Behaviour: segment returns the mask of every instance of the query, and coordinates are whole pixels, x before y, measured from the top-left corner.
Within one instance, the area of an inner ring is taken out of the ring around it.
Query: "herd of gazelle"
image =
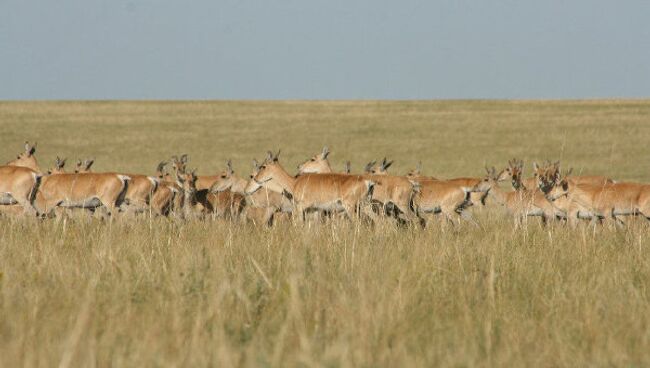
[[[529,216],[541,217],[543,224],[548,220],[563,219],[574,227],[583,218],[596,223],[607,220],[619,225],[623,224],[621,216],[640,215],[650,219],[650,184],[618,182],[603,176],[571,176],[571,170],[562,172],[558,162],[534,166],[533,177],[523,178],[523,161],[511,159],[505,169],[498,171],[493,167],[488,169],[486,177],[443,179],[422,175],[420,165],[403,176],[390,175],[387,170],[393,161],[369,162],[362,174],[351,174],[349,161],[341,172],[334,172],[328,160],[329,151],[326,146],[322,151],[299,165],[297,174],[292,175],[279,163],[278,154],[270,152],[263,162],[254,161],[253,171],[248,178],[237,177],[229,160],[224,171],[215,176],[197,176],[194,170],[187,170],[188,155],[173,156],[170,162],[171,172],[166,171],[167,162],[161,162],[153,175],[92,171],[93,160],[78,161],[74,172],[65,172],[65,160],[57,157],[53,167],[46,172],[41,171],[35,157],[36,146],[26,142],[24,152],[0,168],[0,202],[6,213],[18,213],[42,217],[62,216],[68,209],[83,208],[108,216],[123,213],[184,217],[210,215],[237,220],[247,219],[254,222],[271,225],[275,219],[292,214],[297,221],[304,221],[309,215],[324,219],[334,216],[375,220],[379,217],[387,217],[401,223],[414,223],[425,227],[430,214],[440,214],[450,223],[465,221],[477,225],[467,209],[474,205],[484,205],[488,195],[513,215],[516,228]],[[498,184],[510,180],[513,190],[504,190]]]

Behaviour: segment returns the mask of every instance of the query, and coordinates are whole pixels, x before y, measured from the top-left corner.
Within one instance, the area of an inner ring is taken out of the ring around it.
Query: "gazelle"
[[[251,194],[247,194],[243,189],[246,196],[246,206],[245,211],[247,219],[255,223],[270,225],[274,224],[279,219],[285,218],[292,213],[293,205],[289,199],[280,192],[270,190],[265,186]],[[245,181],[247,186],[259,172],[261,165],[255,160],[253,160],[253,170],[249,177],[249,181]],[[269,156],[272,161],[273,154],[269,152]]]
[[[229,190],[236,193],[244,194],[248,181],[239,177],[235,175],[235,173],[233,169],[231,160],[228,160],[226,164],[226,170],[220,173],[210,189],[210,192],[214,193],[223,192]]]
[[[406,175],[408,179],[413,181],[418,182],[425,180],[443,181],[451,184],[458,185],[465,187],[471,188],[478,184],[482,180],[479,178],[467,178],[467,177],[448,179],[439,179],[435,177],[427,176],[422,175],[422,164],[423,163],[419,162],[415,169],[410,170]],[[469,192],[469,198],[471,205],[479,203],[484,206],[487,197],[488,193],[486,192]]]
[[[55,162],[55,166],[49,169],[47,173],[50,175],[55,174],[60,174],[65,173],[65,169],[64,168],[66,162],[66,158],[62,159],[61,158],[57,156]]]
[[[164,168],[167,163],[163,161],[158,164],[155,177],[158,179],[159,183],[158,187],[154,192],[151,198],[151,207],[155,214],[167,216],[175,209],[180,209],[182,206],[182,189],[170,175],[164,172]]]
[[[218,215],[227,213],[226,209],[232,207],[230,202],[241,201],[241,197],[234,198],[228,194],[211,193],[210,189],[220,177],[220,175],[201,175],[196,177],[195,184],[196,188],[195,199],[197,203],[197,209],[203,212],[214,213]],[[179,160],[175,155],[172,159],[172,164],[175,170],[180,173],[184,173],[188,158],[187,154],[182,154]]]
[[[30,146],[28,142],[25,142],[25,151],[18,155],[16,159],[9,162],[4,166],[0,166],[0,205],[9,207],[3,207],[3,212],[14,214],[25,213],[32,215],[36,215],[37,211],[34,205],[35,196],[42,179],[42,175],[39,168],[34,154],[36,149],[36,145]]]
[[[322,151],[322,152],[313,156],[309,159],[300,164],[297,168],[299,174],[332,173],[333,171],[327,158],[328,158],[330,152],[327,146],[325,146]]]
[[[393,216],[402,221],[413,221],[418,218],[411,205],[411,201],[413,190],[413,186],[407,177],[399,176],[389,175],[387,169],[392,165],[393,161],[389,161],[385,158],[378,165],[376,161],[369,162],[363,170],[367,173],[362,176],[376,183],[373,189],[373,194],[372,201],[374,209],[377,210],[377,205],[382,207],[382,213]]]
[[[559,173],[560,162],[558,161],[554,163],[548,162],[545,166],[541,166],[536,163],[533,164],[534,170],[534,177],[527,179],[526,185],[537,185],[540,183],[539,178],[543,177],[550,178],[555,182],[559,179],[560,171]],[[577,185],[580,184],[585,184],[599,186],[597,185],[603,186],[616,183],[615,181],[608,177],[596,175],[570,175],[565,178],[569,184]]]
[[[156,177],[138,174],[120,174],[130,178],[124,200],[122,203],[122,209],[125,211],[131,211],[134,213],[140,213],[148,211],[150,207],[151,199],[158,186],[160,181]],[[87,159],[83,161],[79,160],[78,159],[75,173],[83,174],[92,172],[91,168],[94,163],[94,159]]]
[[[237,219],[244,209],[245,203],[244,190],[248,182],[235,176],[231,160],[228,160],[226,164],[226,170],[217,175],[215,180],[207,192],[206,197],[208,211],[213,213],[217,216],[222,217],[226,216]]]
[[[452,183],[447,181],[429,180],[424,179],[419,181],[409,180],[413,187],[412,205],[416,213],[421,220],[422,225],[426,224],[425,215],[442,213],[446,220],[451,223],[455,222],[457,215],[459,223],[461,218],[475,225],[479,226],[473,219],[470,213],[464,210],[472,205],[469,196],[473,188],[462,184]]]
[[[42,182],[36,195],[35,206],[41,215],[50,216],[52,212],[56,207],[94,209],[103,206],[109,216],[114,213],[116,209],[123,201],[130,178],[128,176],[112,173],[89,173],[75,174],[62,173],[43,177]]]
[[[182,214],[185,217],[192,216],[198,213],[195,210],[197,189],[196,187],[197,177],[195,174],[195,169],[190,172],[176,172],[177,182],[181,188],[183,193]]]
[[[83,161],[80,159],[78,159],[76,165],[74,172],[77,173],[87,173],[91,172],[91,168],[94,162],[94,159],[86,159]]]
[[[549,182],[553,180],[554,174],[540,177],[540,187],[548,190],[547,197],[558,208],[564,211],[571,226],[575,227],[579,218],[591,218],[593,223],[597,220],[611,220],[617,225],[625,224],[620,217],[625,216],[641,214],[647,218],[650,217],[650,185],[635,183],[615,183],[595,184],[575,183],[570,180],[569,172],[558,175],[553,184]]]
[[[499,204],[503,206],[514,216],[515,228],[518,228],[525,219],[529,216],[538,216],[542,218],[542,223],[546,223],[547,219],[555,217],[555,210],[544,194],[536,188],[531,190],[523,188],[519,182],[516,186],[522,189],[507,192],[502,190],[497,183],[507,179],[508,174],[507,170],[503,170],[497,174],[495,167],[488,169],[486,168],[487,174],[485,178],[475,186],[475,190],[491,193],[493,199]]]
[[[246,193],[250,195],[265,187],[273,191],[286,193],[292,199],[294,206],[294,214],[304,221],[307,211],[319,210],[335,212],[344,211],[351,219],[354,214],[358,214],[362,204],[372,196],[372,188],[376,183],[359,175],[331,174],[304,174],[293,178],[278,162],[278,154],[267,160],[260,167],[257,173],[246,188]]]
[[[24,147],[25,149],[24,153],[19,154],[15,160],[10,161],[5,164],[8,166],[15,166],[26,167],[38,173],[42,172],[41,171],[34,155],[35,153],[37,144],[35,143],[32,147],[27,140]]]
[[[42,179],[41,174],[29,168],[20,166],[0,166],[0,205],[6,206],[9,205],[18,205],[22,207],[22,211],[19,207],[11,207],[11,213],[22,212],[32,215],[37,215],[37,210],[34,205],[35,196]]]

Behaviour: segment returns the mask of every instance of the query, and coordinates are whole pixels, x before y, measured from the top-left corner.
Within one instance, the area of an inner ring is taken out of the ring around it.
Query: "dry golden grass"
[[[40,221],[0,217],[0,366],[532,366],[646,366],[650,364],[650,260],[650,228],[644,219],[631,220],[626,230],[581,227],[574,231],[558,223],[542,229],[534,218],[524,230],[514,231],[511,218],[493,204],[482,210],[473,209],[482,229],[464,225],[452,230],[436,224],[424,230],[381,222],[373,226],[342,221],[304,227],[286,223],[270,228],[208,220],[184,222],[162,218],[106,222],[76,214],[65,220]],[[189,153],[190,165],[206,175],[219,169],[231,157],[239,174],[248,174],[252,157],[261,158],[267,149],[282,148],[281,160],[289,170],[328,143],[333,164],[339,169],[348,158],[357,172],[365,162],[386,155],[397,161],[390,171],[400,173],[423,160],[425,173],[440,176],[479,176],[485,163],[503,166],[510,157],[524,158],[528,170],[533,159],[561,159],[578,171],[649,182],[650,101],[522,102],[447,101],[443,102],[146,102],[0,103],[0,157],[7,161],[19,152],[25,139],[39,142],[37,155],[44,170],[57,156],[96,158],[96,170],[152,173],[157,163],[173,154]]]

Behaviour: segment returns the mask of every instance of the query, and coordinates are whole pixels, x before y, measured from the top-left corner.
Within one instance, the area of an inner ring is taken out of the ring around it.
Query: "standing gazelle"
[[[252,194],[265,187],[277,192],[282,192],[291,197],[294,204],[294,214],[304,221],[306,212],[317,210],[336,212],[343,211],[351,218],[358,213],[363,204],[372,194],[372,189],[376,183],[359,175],[333,174],[304,174],[293,178],[278,162],[278,154],[266,160],[260,167],[258,172],[246,188],[246,194]]]
[[[490,192],[493,199],[499,204],[503,206],[514,216],[515,228],[518,228],[528,216],[540,216],[544,225],[548,219],[555,218],[555,210],[542,191],[536,188],[532,189],[526,189],[522,187],[521,183],[516,183],[515,186],[521,188],[518,190],[506,192],[499,187],[498,183],[506,179],[509,174],[507,170],[503,170],[497,174],[495,167],[488,169],[486,168],[487,174],[485,178],[475,186],[474,190],[485,192]],[[517,180],[521,177],[516,176]]]
[[[160,181],[156,177],[139,174],[119,174],[130,178],[124,200],[122,203],[122,209],[126,211],[131,211],[134,213],[140,213],[149,211],[152,197],[158,186]],[[87,159],[83,161],[78,160],[75,172],[81,174],[91,173],[91,168],[94,163],[94,159]]]
[[[8,212],[13,213],[23,212],[32,215],[36,215],[37,211],[34,205],[35,196],[41,181],[42,175],[39,168],[34,154],[36,149],[36,145],[30,146],[28,142],[25,142],[25,151],[18,155],[16,159],[9,162],[4,166],[0,166],[0,205],[5,206],[10,206]]]
[[[26,167],[40,174],[41,170],[34,155],[35,153],[37,144],[35,143],[32,147],[26,140],[25,145],[25,151],[17,156],[15,160],[10,161],[5,164],[8,166],[15,166]]]
[[[76,174],[60,173],[62,174],[50,175],[42,178],[42,182],[36,195],[35,205],[39,212],[48,217],[56,207],[95,209],[102,206],[109,216],[114,213],[116,209],[123,201],[127,186],[130,179],[128,176],[111,173],[90,173]]]

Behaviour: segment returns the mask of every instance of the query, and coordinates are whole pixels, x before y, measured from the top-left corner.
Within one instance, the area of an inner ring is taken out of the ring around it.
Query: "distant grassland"
[[[426,229],[398,228],[388,221],[372,225],[339,221],[309,227],[284,223],[271,228],[209,220],[184,222],[162,218],[107,223],[77,215],[63,222],[0,218],[0,366],[7,366],[561,366],[650,366],[650,228],[644,219],[630,220],[626,230],[581,227],[574,231],[558,223],[542,229],[533,218],[526,229],[514,231],[511,218],[490,202],[487,209],[472,209],[483,229],[463,225],[453,230],[436,224]],[[283,149],[279,160],[292,173],[298,163],[329,145],[333,165],[340,170],[347,159],[358,173],[366,162],[386,156],[396,161],[389,171],[401,174],[422,160],[424,173],[444,177],[484,175],[484,164],[502,168],[510,157],[523,158],[528,175],[533,160],[558,159],[578,172],[608,175],[619,180],[650,181],[650,101],[447,101],[361,102],[0,102],[0,160],[8,161],[21,151],[24,140],[38,141],[37,155],[42,170],[52,165],[56,155],[70,159],[95,157],[95,170],[152,174],[158,162],[185,152],[200,175],[215,173],[231,157],[237,174],[248,175],[252,158],[263,159],[266,150]]]

